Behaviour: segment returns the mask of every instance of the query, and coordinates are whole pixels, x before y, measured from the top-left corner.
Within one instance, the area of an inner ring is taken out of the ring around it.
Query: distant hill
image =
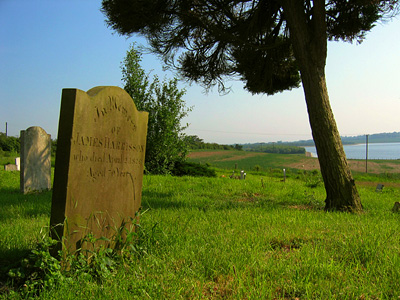
[[[370,134],[368,140],[369,143],[389,143],[400,142],[400,132],[394,132],[390,133],[386,133]],[[345,144],[352,144],[365,143],[366,141],[366,136],[364,135],[359,135],[361,136],[346,137],[342,137],[342,142]]]
[[[310,139],[311,140],[303,140],[292,142],[285,142],[279,141],[275,143],[253,143],[243,144],[243,150],[252,151],[260,151],[262,152],[264,148],[270,147],[271,145],[282,146],[294,146],[301,147],[314,146],[314,141]],[[400,142],[400,132],[394,132],[390,133],[386,133],[370,134],[368,140],[369,143],[391,143]],[[342,143],[346,145],[355,144],[361,144],[366,142],[366,135],[359,135],[357,136],[347,136],[341,137]]]

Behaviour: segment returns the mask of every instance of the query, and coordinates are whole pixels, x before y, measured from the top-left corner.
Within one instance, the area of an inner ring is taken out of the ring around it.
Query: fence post
[[[368,139],[369,135],[367,134],[366,134],[366,173],[368,173]]]

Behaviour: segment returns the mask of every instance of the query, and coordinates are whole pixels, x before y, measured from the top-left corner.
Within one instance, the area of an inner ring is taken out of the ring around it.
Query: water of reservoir
[[[368,143],[368,159],[400,159],[400,143]],[[355,145],[344,145],[344,150],[348,159],[366,159],[366,144],[357,144]],[[317,157],[317,153],[315,147],[304,147],[306,151],[312,153],[313,157]]]

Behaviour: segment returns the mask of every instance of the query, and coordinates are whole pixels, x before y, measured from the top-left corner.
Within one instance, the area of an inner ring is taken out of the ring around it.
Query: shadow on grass
[[[21,265],[21,261],[25,258],[31,253],[32,249],[26,248],[27,249],[22,249],[4,250],[0,251],[0,280],[5,280],[9,279],[7,275],[8,271],[13,268],[15,268]]]
[[[0,192],[2,195],[7,194],[20,194],[20,189],[8,187],[2,187],[1,189],[0,187]]]
[[[50,218],[51,201],[52,191],[46,191],[39,193],[32,193],[24,195],[25,194],[20,193],[19,189],[7,188],[0,188],[0,222],[5,221],[11,219],[26,218],[30,218],[35,217],[41,215],[48,215]]]
[[[142,208],[147,209],[147,208],[156,209],[177,209],[189,206],[187,204],[181,201],[174,199],[173,194],[174,193],[168,192],[166,193],[162,192],[158,192],[142,190]]]
[[[0,225],[5,227],[10,226],[17,226],[18,222],[23,222],[29,225],[30,220],[37,218],[39,216],[48,216],[50,220],[51,191],[47,191],[40,193],[22,194],[18,188],[2,187],[0,190]],[[25,248],[21,246],[17,247],[12,246],[10,250],[5,247],[0,247],[0,275],[0,279],[11,268],[15,267],[20,263],[21,259],[27,256],[32,249],[27,247]],[[10,228],[10,232],[14,232],[14,228]]]
[[[173,192],[162,192],[148,191],[144,190],[142,193],[142,209],[197,209],[204,212],[212,210],[220,211],[221,210],[246,209],[251,207],[257,209],[261,208],[265,210],[273,210],[291,204],[288,202],[283,204],[277,201],[272,200],[264,196],[233,195],[228,197],[223,195],[219,197],[214,197],[210,198],[206,196],[193,195],[191,198],[178,198]]]

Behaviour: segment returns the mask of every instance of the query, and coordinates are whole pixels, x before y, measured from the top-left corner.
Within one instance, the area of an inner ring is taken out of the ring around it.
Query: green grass
[[[19,156],[19,154],[18,153],[10,152],[4,152],[0,150],[0,166],[2,166],[8,164],[15,164],[15,158]]]
[[[204,178],[145,175],[143,186],[141,226],[147,238],[147,243],[139,255],[131,255],[113,271],[111,276],[100,281],[90,276],[72,275],[73,281],[63,281],[56,285],[43,288],[35,297],[39,299],[273,299],[397,299],[400,295],[398,284],[400,280],[400,214],[391,213],[392,204],[400,199],[400,188],[386,188],[377,194],[374,187],[358,186],[365,212],[359,214],[323,212],[325,194],[323,186],[318,180],[319,174],[295,172],[284,183],[279,176],[267,173],[260,175],[249,173],[246,180],[236,180],[224,177],[226,170],[218,170],[218,178]],[[12,282],[5,276],[7,267],[16,262],[27,252],[33,249],[43,227],[49,225],[51,193],[24,195],[19,194],[19,173],[0,170],[0,254],[0,299],[19,299],[28,297],[19,289],[10,294],[3,291],[13,288]],[[371,175],[368,180],[377,179]]]
[[[189,158],[190,161],[203,164],[208,164],[215,167],[225,169],[234,169],[236,163],[239,170],[243,169],[248,171],[253,170],[256,165],[260,166],[262,171],[267,171],[271,169],[282,168],[286,168],[289,164],[297,162],[302,159],[314,159],[305,157],[305,155],[296,154],[288,155],[242,151],[237,151],[233,150],[229,151],[217,151],[195,151],[198,152],[216,152],[215,154],[210,156]]]
[[[1,152],[0,150],[0,165],[1,167],[7,164],[15,164],[15,158],[20,156],[20,154],[19,153],[11,152]],[[55,158],[53,155],[51,158],[51,166],[54,167],[55,165]],[[1,155],[2,154],[4,155]]]
[[[19,257],[33,247],[37,241],[40,230],[43,226],[48,225],[50,216],[51,192],[47,192],[39,194],[34,194],[24,195],[20,193],[19,184],[20,175],[18,171],[8,172],[0,170],[0,224],[0,264],[5,261],[12,261]]]

